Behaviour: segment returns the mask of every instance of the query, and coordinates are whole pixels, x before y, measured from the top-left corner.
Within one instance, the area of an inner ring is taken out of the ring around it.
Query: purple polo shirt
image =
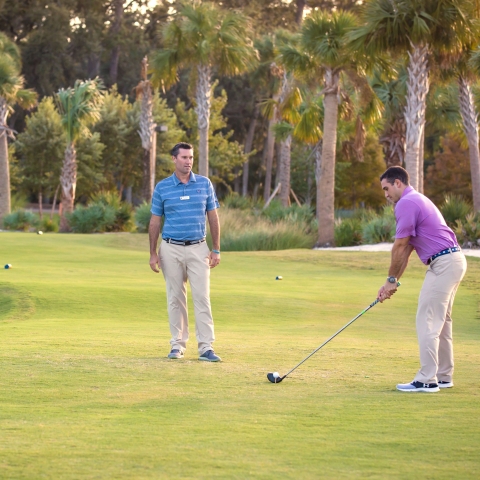
[[[426,265],[429,258],[442,250],[458,245],[456,237],[453,231],[449,228],[440,212],[432,201],[409,186],[404,191],[400,199],[395,206],[396,228],[396,238],[404,238],[410,236],[409,244],[413,246],[422,262]]]

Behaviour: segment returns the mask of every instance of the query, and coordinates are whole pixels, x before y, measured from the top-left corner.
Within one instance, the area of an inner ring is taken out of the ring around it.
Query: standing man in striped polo
[[[220,226],[217,211],[219,204],[211,182],[208,178],[193,173],[193,146],[187,143],[177,143],[170,152],[175,166],[174,173],[157,184],[153,194],[149,229],[150,251],[150,268],[157,273],[162,270],[166,283],[168,311],[171,335],[171,350],[167,358],[178,359],[183,358],[189,336],[186,285],[188,278],[194,304],[196,337],[198,343],[199,361],[220,362],[221,358],[215,354],[212,345],[215,339],[210,300],[210,269],[216,267],[220,262]],[[206,218],[208,218],[213,247],[211,252],[205,240],[206,234]],[[162,215],[164,219],[161,246],[157,249]]]
[[[380,177],[381,185],[387,199],[395,204],[396,231],[387,280],[378,293],[378,297],[381,302],[391,297],[397,289],[397,282],[406,268],[412,251],[415,249],[421,261],[428,267],[419,298],[416,319],[417,334],[420,354],[420,368],[412,382],[397,385],[397,389],[403,392],[438,392],[440,388],[453,388],[453,376],[454,364],[451,315],[456,292],[465,274],[467,266],[465,257],[458,244],[454,232],[449,228],[437,207],[425,196],[414,190],[409,184],[409,176],[407,171],[401,167],[395,166],[387,169]]]

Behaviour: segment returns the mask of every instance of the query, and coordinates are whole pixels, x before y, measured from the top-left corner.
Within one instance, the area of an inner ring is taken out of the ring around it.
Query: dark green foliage
[[[115,216],[113,223],[106,225],[106,232],[113,232],[132,231],[133,227],[133,210],[130,204],[122,202],[117,192],[113,191],[108,192],[101,192],[92,197],[92,202],[88,205],[91,206],[97,205],[114,208]]]
[[[52,196],[59,183],[59,178],[66,145],[66,139],[62,128],[60,116],[56,110],[52,98],[46,96],[38,106],[38,110],[27,118],[25,131],[19,134],[15,143],[15,152],[23,177],[21,185],[23,191],[36,193],[42,192],[44,197]]]
[[[336,247],[353,246],[362,244],[362,221],[358,218],[340,218],[335,221],[335,243]]]
[[[31,212],[24,210],[19,209],[12,213],[5,216],[3,220],[3,225],[5,229],[9,230],[13,230],[28,231],[35,228],[38,224],[39,221],[38,216]]]
[[[262,215],[274,223],[284,220],[293,223],[291,224],[304,223],[311,226],[315,219],[313,211],[311,207],[307,205],[302,205],[300,208],[296,203],[288,207],[283,207],[279,200],[274,199],[266,209],[262,211]]]
[[[472,212],[472,205],[466,201],[465,201],[463,197],[451,194],[446,195],[443,203],[440,208],[441,213],[449,226],[453,227],[458,220],[463,221],[468,214]]]
[[[92,200],[87,207],[78,206],[73,213],[68,216],[71,228],[74,233],[93,233],[114,232],[129,231],[133,230],[132,210],[131,206],[121,201],[116,192],[102,192],[92,197]]]
[[[467,248],[476,247],[480,247],[480,213],[469,212],[464,219],[457,219],[456,224],[454,228],[455,233],[459,242],[462,246]]]
[[[392,207],[384,207],[382,214],[371,219],[363,224],[362,233],[363,243],[368,244],[374,244],[384,242],[393,242],[395,233],[396,225],[395,219]]]
[[[231,193],[225,197],[222,201],[222,205],[227,208],[233,209],[246,210],[252,210],[261,206],[250,197],[245,197],[241,196],[236,193]]]
[[[148,202],[144,202],[135,210],[135,214],[134,216],[135,220],[135,224],[138,232],[143,233],[148,232],[149,224],[151,216],[150,210],[151,206]]]
[[[43,231],[44,232],[58,232],[59,228],[59,221],[58,216],[54,216],[53,220],[49,217],[45,217],[45,215],[40,221],[39,230]]]
[[[87,207],[79,206],[75,209],[73,213],[67,215],[70,227],[73,233],[99,233],[106,232],[115,223],[115,208],[98,203]]]

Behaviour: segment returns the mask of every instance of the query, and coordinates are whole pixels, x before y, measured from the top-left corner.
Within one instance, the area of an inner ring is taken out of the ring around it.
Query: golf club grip
[[[344,330],[361,316],[378,303],[381,302],[377,297],[377,299],[350,321],[318,347],[297,365],[295,367],[285,374],[283,378],[287,377],[288,375],[301,365],[318,351]],[[397,282],[397,286],[400,286],[402,284],[399,282]]]

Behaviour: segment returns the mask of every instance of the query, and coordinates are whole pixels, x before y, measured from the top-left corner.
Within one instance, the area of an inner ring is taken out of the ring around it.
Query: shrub
[[[34,229],[38,225],[39,219],[37,215],[31,212],[20,209],[12,213],[5,216],[3,220],[3,224],[4,228],[8,230],[12,230],[29,231],[30,229]]]
[[[455,233],[460,244],[464,247],[470,248],[480,246],[480,213],[470,212],[472,213],[467,214],[464,220],[457,220],[454,229]]]
[[[375,217],[363,224],[362,233],[363,243],[368,244],[372,244],[384,242],[392,242],[395,234],[396,226],[395,219],[393,211],[393,207],[389,206],[384,208],[382,214]]]
[[[454,227],[458,219],[459,220],[463,221],[468,214],[472,211],[472,206],[460,196],[452,195],[447,194],[443,203],[440,208],[440,210],[448,225]]]
[[[266,209],[262,211],[261,215],[269,219],[273,223],[284,221],[294,224],[303,224],[313,229],[312,224],[315,219],[313,209],[307,205],[298,206],[296,203],[288,207],[283,207],[279,200],[273,200]]]
[[[110,231],[114,224],[116,217],[116,213],[113,207],[100,203],[96,203],[86,207],[80,206],[75,209],[73,213],[67,215],[71,230],[75,233],[100,233]]]
[[[139,206],[138,206],[136,210],[134,215],[136,227],[138,232],[143,233],[148,232],[149,224],[151,216],[150,207],[151,209],[150,203],[144,202]]]
[[[231,193],[222,200],[222,205],[227,208],[233,209],[246,210],[251,210],[255,208],[259,208],[260,206],[259,202],[255,202],[251,197],[243,197],[236,193]]]
[[[335,222],[335,245],[338,247],[360,245],[362,242],[362,224],[360,219],[356,218],[338,218]]]
[[[268,219],[261,216],[255,216],[246,211],[235,209],[223,208],[219,210],[221,226],[221,247],[223,251],[256,251],[277,250],[297,248],[312,248],[315,242],[315,235],[309,231],[309,226],[297,222],[293,223],[286,220],[279,220],[275,223]],[[208,240],[210,242],[211,238],[209,233]]]
[[[41,230],[44,232],[58,232],[59,228],[58,217],[54,217],[54,219],[49,218],[51,217],[46,217],[44,216],[40,221],[39,230]]]
[[[16,210],[23,209],[27,206],[28,202],[28,199],[26,195],[18,192],[17,192],[11,195],[11,208],[12,212],[15,212]]]
[[[115,218],[112,224],[108,224],[105,231],[110,232],[132,231],[134,227],[133,216],[133,209],[130,204],[121,201],[120,197],[116,191],[105,192],[100,192],[92,197],[92,201],[88,206],[98,205],[111,207],[115,212]]]

